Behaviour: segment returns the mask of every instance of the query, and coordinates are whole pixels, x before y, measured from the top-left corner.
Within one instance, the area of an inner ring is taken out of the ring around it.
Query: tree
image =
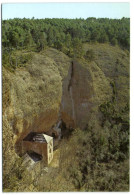
[[[53,28],[51,26],[48,31],[48,35],[47,39],[49,47],[50,46],[52,46],[54,42],[54,35]]]
[[[66,47],[70,48],[71,46],[71,35],[69,33],[66,35],[65,42]]]
[[[111,44],[115,46],[115,44],[116,46],[118,42],[116,38],[114,36],[111,41]]]
[[[79,57],[79,58],[83,56],[83,52],[81,39],[80,41],[78,38],[74,38],[73,41],[73,49],[74,57]]]
[[[25,46],[30,47],[32,46],[34,42],[33,41],[32,35],[31,35],[30,31],[28,31],[25,36],[24,44]]]
[[[63,46],[62,42],[58,40],[54,43],[54,47],[61,51]]]
[[[90,42],[91,38],[91,33],[88,29],[86,32],[85,41]]]
[[[101,43],[105,43],[109,41],[108,35],[107,35],[105,31],[103,33],[103,30],[100,34],[99,41]]]
[[[6,35],[4,29],[2,32],[2,46],[4,47],[8,47],[9,45],[9,41],[7,36]]]
[[[93,50],[91,49],[87,51],[85,57],[88,61],[93,61],[95,58],[95,54]]]
[[[95,29],[92,31],[91,38],[91,40],[95,42],[98,41],[98,40],[100,36],[99,30]]]
[[[47,36],[45,32],[40,32],[38,41],[37,46],[38,51],[44,50],[45,46],[46,48],[47,42]]]
[[[19,44],[19,37],[18,33],[13,30],[12,32],[11,30],[10,36],[10,40],[9,40],[13,47],[17,47]]]

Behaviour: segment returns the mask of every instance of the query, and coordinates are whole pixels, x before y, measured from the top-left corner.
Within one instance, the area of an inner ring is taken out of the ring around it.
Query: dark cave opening
[[[33,141],[33,137],[38,133],[35,132],[31,132],[22,140],[25,141]]]
[[[66,139],[67,139],[71,136],[73,131],[74,131],[74,128],[70,127],[69,128],[63,120],[60,121],[62,121],[61,124],[61,139],[65,138]]]

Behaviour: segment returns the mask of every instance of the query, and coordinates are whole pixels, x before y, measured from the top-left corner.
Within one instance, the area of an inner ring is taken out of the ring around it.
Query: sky
[[[110,3],[90,3],[92,2],[86,3],[58,3],[54,2],[52,3],[14,3],[2,4],[2,19],[24,18],[33,18],[31,17],[38,18],[83,18],[85,19],[89,17],[104,18],[115,18],[119,19],[123,17],[130,17],[129,3],[125,2],[124,3],[118,2],[120,3],[114,2]]]

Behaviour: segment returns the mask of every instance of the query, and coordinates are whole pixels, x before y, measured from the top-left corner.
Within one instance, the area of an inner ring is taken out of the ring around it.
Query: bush
[[[85,57],[87,60],[91,62],[92,61],[95,59],[95,54],[93,50],[91,49],[87,51]]]
[[[114,46],[118,44],[118,43],[117,39],[113,37],[111,41],[111,44],[114,45]]]

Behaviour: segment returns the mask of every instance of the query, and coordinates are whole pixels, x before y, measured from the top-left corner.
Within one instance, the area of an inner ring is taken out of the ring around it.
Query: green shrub
[[[91,49],[87,51],[85,57],[88,61],[93,61],[95,58],[95,54],[93,50]]]

